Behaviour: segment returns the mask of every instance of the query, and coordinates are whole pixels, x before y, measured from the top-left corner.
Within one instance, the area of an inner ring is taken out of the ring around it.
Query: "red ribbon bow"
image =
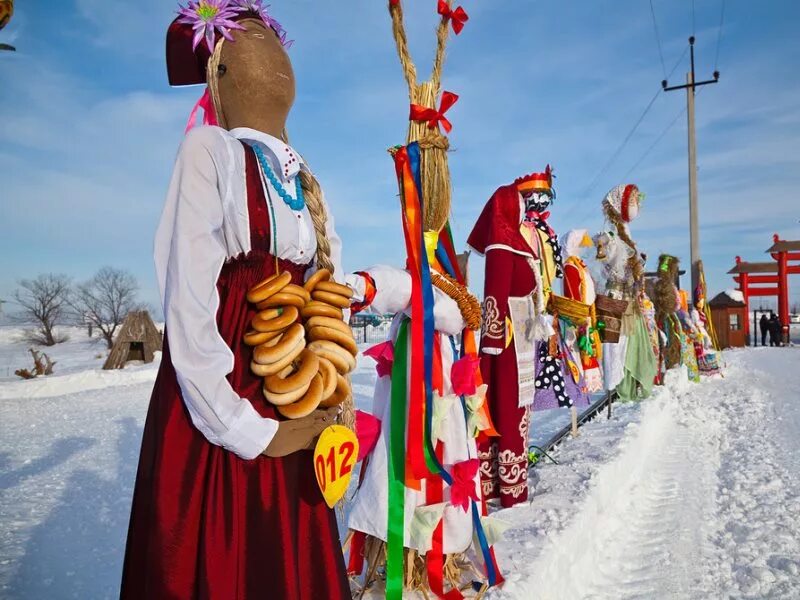
[[[536,211],[528,211],[526,215],[529,219],[534,219],[546,221],[550,217],[550,213],[551,212],[547,211],[540,213]]]
[[[446,0],[438,0],[438,13],[445,19],[450,19],[453,30],[456,35],[460,33],[469,17],[465,10],[460,6],[453,10]]]
[[[359,448],[357,462],[362,461],[376,446],[381,430],[381,421],[374,416],[358,409],[355,413],[355,431],[359,444]]]
[[[391,374],[394,358],[394,347],[392,341],[387,341],[371,347],[362,353],[372,358],[376,361],[376,369],[379,377],[383,377]]]
[[[451,131],[452,125],[448,119],[443,115],[455,104],[459,96],[451,92],[445,91],[442,95],[439,109],[427,108],[413,103],[410,108],[410,120],[415,121],[427,121],[428,127],[432,129],[436,128],[440,123],[447,133]]]
[[[477,389],[476,380],[476,372],[480,364],[480,358],[473,354],[467,354],[462,358],[454,362],[451,368],[451,384],[453,388],[453,392],[458,396],[471,395],[475,394]]]
[[[475,480],[480,464],[479,459],[469,459],[469,460],[454,464],[452,473],[453,481],[450,487],[450,503],[455,506],[460,506],[466,513],[469,509],[470,501],[479,502]]]

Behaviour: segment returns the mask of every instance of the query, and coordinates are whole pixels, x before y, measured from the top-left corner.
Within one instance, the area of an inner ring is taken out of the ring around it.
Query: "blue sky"
[[[140,279],[143,300],[158,303],[150,249],[174,157],[189,112],[201,89],[169,89],[164,69],[164,34],[177,6],[169,0],[40,0],[17,3],[15,18],[0,34],[0,42],[13,43],[19,52],[0,54],[0,298],[8,298],[18,279],[42,272],[61,272],[82,280],[105,264],[129,269]],[[558,196],[551,221],[558,232],[577,227],[601,229],[600,200],[616,183],[636,183],[648,194],[642,215],[633,225],[633,235],[652,260],[663,251],[688,259],[686,124],[683,115],[637,168],[627,173],[686,104],[683,92],[661,94],[622,153],[591,189],[587,189],[659,87],[663,75],[648,0],[541,1],[537,0],[464,0],[471,18],[462,34],[450,42],[443,87],[462,96],[448,115],[453,123],[450,160],[454,191],[453,223],[457,246],[461,247],[484,202],[497,187],[549,163],[555,167]],[[402,265],[404,258],[393,169],[385,148],[405,140],[408,103],[384,0],[272,0],[272,10],[296,41],[291,53],[299,92],[288,126],[293,145],[305,155],[323,184],[345,246],[345,267],[352,270],[380,262]],[[720,83],[705,88],[696,98],[702,256],[712,294],[732,285],[726,273],[737,253],[747,260],[765,260],[773,231],[787,238],[800,239],[800,2],[728,0],[719,57]],[[667,71],[679,60],[692,30],[691,0],[653,0]],[[425,75],[434,50],[435,0],[405,0],[411,46],[421,75]],[[698,75],[707,78],[714,69],[721,0],[694,0]],[[685,75],[686,57],[671,79],[679,84]],[[792,301],[800,301],[800,279],[792,282]]]

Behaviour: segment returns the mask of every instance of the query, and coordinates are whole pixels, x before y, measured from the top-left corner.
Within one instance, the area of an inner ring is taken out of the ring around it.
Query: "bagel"
[[[343,313],[341,309],[319,301],[312,300],[301,309],[301,316],[307,319],[318,316],[329,317],[334,319],[343,320]]]
[[[305,306],[306,302],[304,298],[293,293],[277,292],[256,305],[259,310],[263,310],[268,308],[292,306],[299,309]]]
[[[300,400],[286,406],[277,406],[276,408],[281,415],[290,419],[296,419],[305,417],[309,415],[319,406],[322,396],[322,380],[319,373],[314,376],[307,392]]]
[[[304,304],[310,302],[310,293],[300,286],[295,284],[290,283],[280,291],[283,293],[288,293],[296,295],[304,300]]]
[[[299,388],[290,392],[279,394],[270,391],[265,384],[262,389],[264,395],[268,402],[276,406],[286,406],[301,399],[307,392],[312,381],[310,380]],[[291,365],[282,371],[282,373],[292,368]],[[275,377],[274,375],[270,377]]]
[[[337,383],[337,376],[338,374],[335,367],[327,358],[319,357],[319,373],[321,374],[323,383],[322,402],[328,399],[335,391]]]
[[[355,357],[358,353],[358,348],[351,332],[345,333],[337,329],[325,326],[317,326],[310,329],[308,333],[309,337],[312,341],[323,340],[327,340],[334,342],[348,351]]]
[[[267,377],[280,372],[292,363],[300,354],[306,346],[304,338],[301,338],[293,348],[281,359],[273,363],[264,365],[251,360],[251,371],[256,375],[263,377]]]
[[[243,340],[246,345],[251,346],[256,346],[270,342],[279,337],[283,332],[278,330],[269,332],[263,332],[252,330],[245,333]]]
[[[331,272],[325,268],[321,268],[311,275],[304,285],[304,289],[309,293],[313,291],[318,283],[328,281],[331,277]]]
[[[314,291],[321,291],[340,295],[349,299],[353,297],[354,293],[352,289],[349,286],[337,283],[333,281],[324,281],[317,284]]]
[[[284,308],[273,308],[261,311],[255,315],[251,321],[251,326],[258,332],[264,332],[283,331],[298,319],[299,315],[299,311],[297,307],[293,306],[288,306]]]
[[[337,374],[336,379],[335,391],[326,399],[320,402],[320,407],[325,408],[329,408],[335,406],[337,406],[345,401],[351,394],[351,386],[345,377],[341,374]]]
[[[272,275],[255,286],[247,293],[247,300],[252,303],[258,303],[279,292],[287,285],[291,282],[291,274],[288,272],[282,272],[284,273]]]
[[[294,348],[299,340],[303,339],[304,332],[301,324],[295,323],[282,335],[278,342],[273,344],[265,343],[254,348],[253,358],[256,363],[264,365],[270,365],[282,359],[286,355],[289,350]]]
[[[306,348],[300,355],[294,368],[286,369],[265,379],[265,389],[274,394],[282,395],[293,392],[302,387],[307,387],[313,377],[320,370],[319,359],[314,352]]]
[[[338,330],[347,335],[353,337],[352,331],[349,325],[342,320],[323,316],[313,316],[306,321],[305,325],[307,329],[319,326],[323,326]]]
[[[356,361],[352,354],[335,343],[327,340],[312,341],[308,347],[321,357],[330,361],[339,373],[344,374],[348,373],[355,369],[356,365]]]
[[[350,307],[351,302],[350,298],[337,293],[333,293],[319,290],[315,290],[311,294],[312,299],[340,308],[345,309]]]

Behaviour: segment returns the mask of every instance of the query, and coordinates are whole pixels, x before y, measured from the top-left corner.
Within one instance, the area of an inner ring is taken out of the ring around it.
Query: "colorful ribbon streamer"
[[[390,434],[390,454],[388,458],[389,505],[387,531],[386,588],[386,600],[402,600],[403,590],[404,548],[405,455],[405,442],[407,395],[408,320],[404,319],[400,326],[395,345],[396,354],[391,379]]]

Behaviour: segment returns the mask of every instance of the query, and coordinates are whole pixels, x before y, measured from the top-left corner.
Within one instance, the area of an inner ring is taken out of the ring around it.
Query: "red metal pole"
[[[750,317],[749,296],[748,273],[740,273],[738,278],[739,288],[742,293],[745,306],[745,313],[746,315],[744,328],[745,330],[745,337],[747,341],[747,345],[750,345]]]
[[[789,340],[789,329],[790,325],[789,318],[788,282],[787,265],[787,259],[786,252],[780,252],[778,258],[778,276],[779,280],[778,285],[778,305],[779,319],[781,323],[782,333],[782,341],[787,344]]]

